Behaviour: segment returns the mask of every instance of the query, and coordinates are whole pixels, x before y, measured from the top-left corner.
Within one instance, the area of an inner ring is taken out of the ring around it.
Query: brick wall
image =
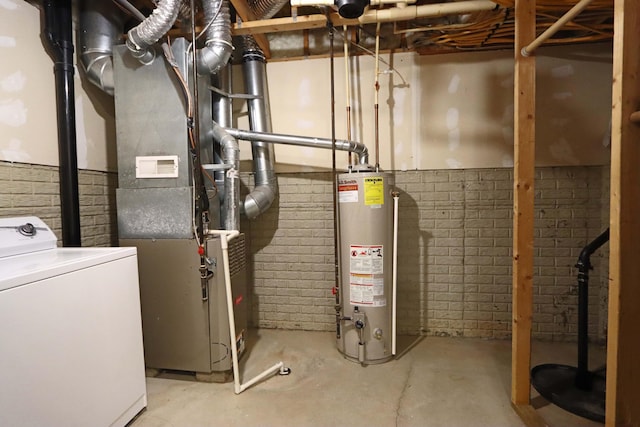
[[[38,216],[51,227],[61,243],[61,222],[58,167],[45,166],[4,162],[0,162],[0,217],[27,216]],[[82,246],[108,246],[117,245],[117,227],[115,205],[115,189],[117,185],[117,174],[82,170],[79,173],[79,190]]]
[[[396,184],[401,193],[400,201],[398,326],[400,333],[505,338],[510,337],[511,295],[512,193],[512,171],[508,169],[461,170],[396,172]],[[247,237],[254,290],[251,300],[253,324],[259,327],[316,330],[334,330],[334,299],[330,291],[334,283],[331,173],[279,174],[280,194],[271,209],[254,221],[241,221]],[[608,223],[609,171],[602,167],[563,167],[537,169],[535,188],[536,196],[534,306],[534,338],[551,340],[575,340],[577,292],[575,264],[581,248],[605,229]],[[60,216],[57,167],[0,162],[0,217],[35,215],[45,220],[60,237]],[[91,171],[79,171],[82,246],[108,246],[117,244],[115,201],[116,174]],[[590,332],[593,339],[603,340],[606,334],[608,245],[592,257],[593,269],[590,285]],[[251,175],[243,173],[244,191],[252,188]]]
[[[512,171],[508,169],[483,169],[477,170],[416,171],[396,173],[396,186],[401,190],[399,243],[398,328],[401,333],[502,338],[510,337],[511,307],[512,190]],[[330,173],[279,174],[280,197],[266,214],[251,222],[242,222],[249,237],[254,279],[253,322],[260,327],[317,330],[334,330],[334,300],[330,291],[334,280],[333,258],[332,190]],[[608,188],[606,172],[602,167],[540,168],[536,174],[534,337],[549,340],[575,340],[577,293],[575,263],[582,247],[607,227],[608,209],[603,202],[608,196],[603,189]],[[602,339],[605,328],[606,302],[606,263],[601,252],[591,258],[597,273],[592,274],[590,285],[590,331],[593,339]],[[246,187],[251,188],[250,175],[243,175]]]

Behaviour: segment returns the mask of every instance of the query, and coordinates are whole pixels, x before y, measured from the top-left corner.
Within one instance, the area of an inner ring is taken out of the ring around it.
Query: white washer
[[[38,218],[0,219],[0,384],[0,426],[124,426],[147,406],[146,394],[136,248],[55,248],[55,236]],[[37,231],[29,237],[30,225],[24,231],[15,228],[28,223]],[[23,242],[17,245],[11,239]]]

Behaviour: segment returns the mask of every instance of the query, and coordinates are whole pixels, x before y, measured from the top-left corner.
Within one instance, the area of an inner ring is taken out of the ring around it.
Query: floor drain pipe
[[[63,246],[81,247],[81,236],[78,181],[74,83],[72,20],[71,0],[45,0],[44,4],[45,24],[45,33],[55,64],[54,68],[55,76],[58,137],[60,188],[60,196],[62,227],[62,238]]]
[[[241,383],[239,369],[237,342],[234,309],[229,265],[228,242],[240,234],[238,230],[209,230],[208,234],[220,237],[223,261],[224,276],[229,327],[232,357],[232,363],[234,379],[234,386],[235,394],[239,394],[251,386],[276,373],[283,375],[289,375],[290,369],[284,366],[284,362],[280,361],[245,383]]]

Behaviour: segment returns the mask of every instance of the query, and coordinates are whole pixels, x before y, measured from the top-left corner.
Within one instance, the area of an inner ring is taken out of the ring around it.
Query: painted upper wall
[[[46,53],[41,35],[41,21],[40,10],[34,5],[22,0],[0,0],[0,160],[58,166],[58,150],[53,61]],[[76,66],[75,81],[75,92],[78,164],[79,168],[104,171],[116,169],[115,136],[113,100],[80,78]]]
[[[411,53],[381,56],[378,99],[379,109],[379,160],[381,168],[400,170],[493,167],[512,165],[513,136],[513,53],[508,50],[420,57]],[[592,45],[540,49],[538,54],[537,113],[537,164],[542,165],[586,165],[607,163],[611,91],[611,49],[609,45]],[[45,51],[40,34],[40,11],[32,4],[19,0],[0,0],[0,160],[50,165],[58,164],[53,62]],[[268,74],[273,132],[325,137],[331,137],[331,111],[329,58],[268,63]],[[78,164],[81,169],[112,170],[117,169],[113,99],[82,79],[76,69],[76,105]],[[374,89],[374,59],[368,56],[350,58],[351,139],[366,143],[371,153],[371,163],[375,162]],[[324,169],[331,167],[331,151],[287,146],[276,146],[277,171],[296,171]],[[346,74],[343,58],[335,58],[335,105],[337,138],[346,139]],[[241,142],[242,158],[249,161],[251,155],[250,144]],[[338,153],[338,166],[347,167],[346,154]],[[238,126],[247,128],[247,117],[239,114]]]
[[[378,94],[380,163],[381,168],[399,170],[500,167],[513,165],[513,95],[514,87],[512,51],[491,51],[430,56],[419,56],[408,53],[381,56]],[[611,47],[607,44],[544,48],[537,53],[537,162],[538,166],[606,164],[609,160],[609,125],[611,110]],[[302,61],[269,63],[268,74],[274,132],[323,137],[331,137],[330,67],[328,59],[311,59]],[[375,163],[374,88],[374,60],[366,55],[350,59],[350,77],[352,139],[366,143]],[[278,169],[284,171],[308,170],[331,167],[331,152],[322,150],[279,146],[275,149]],[[346,139],[346,74],[343,58],[335,58],[335,84],[336,138]],[[346,154],[338,154],[338,166],[347,167]],[[247,126],[241,118],[238,125]]]

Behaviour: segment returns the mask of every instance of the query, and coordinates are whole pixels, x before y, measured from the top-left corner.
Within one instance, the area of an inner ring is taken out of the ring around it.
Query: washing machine
[[[147,405],[136,248],[57,248],[55,234],[38,217],[0,218],[0,384],[0,426],[125,426]]]

